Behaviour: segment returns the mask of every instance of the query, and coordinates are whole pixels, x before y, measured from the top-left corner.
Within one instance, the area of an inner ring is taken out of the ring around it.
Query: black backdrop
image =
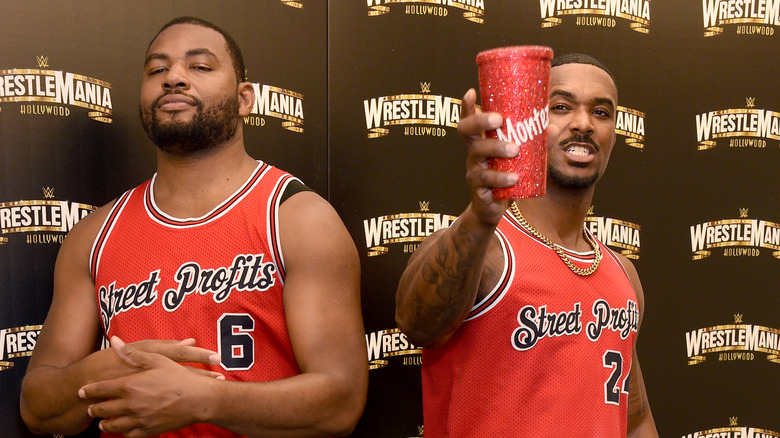
[[[467,204],[463,147],[454,127],[463,92],[477,85],[475,57],[480,50],[504,45],[549,44],[557,54],[580,50],[601,59],[616,75],[621,108],[617,147],[595,197],[589,224],[610,246],[633,257],[644,286],[647,304],[638,349],[660,436],[694,437],[719,429],[733,437],[759,432],[780,436],[780,339],[780,279],[780,190],[777,179],[780,157],[780,59],[780,1],[756,1],[739,8],[726,0],[649,1],[645,0],[448,0],[284,1],[280,0],[92,2],[31,0],[0,5],[0,276],[0,426],[3,436],[29,436],[18,415],[18,388],[50,301],[53,264],[61,239],[77,218],[152,175],[155,149],[144,136],[137,115],[141,67],[147,43],[163,23],[178,15],[198,15],[226,28],[239,42],[246,58],[249,80],[267,89],[268,106],[245,120],[247,145],[253,155],[296,174],[336,206],[361,252],[363,306],[371,370],[368,405],[354,437],[399,437],[421,436],[420,353],[395,329],[393,318],[396,281],[420,240],[458,215]],[[422,115],[377,111],[383,104],[424,108]],[[303,116],[274,105],[281,100],[302,106]],[[71,91],[72,100],[58,100],[56,90]],[[81,90],[100,90],[101,99],[93,98]],[[284,122],[297,121],[292,130]]]

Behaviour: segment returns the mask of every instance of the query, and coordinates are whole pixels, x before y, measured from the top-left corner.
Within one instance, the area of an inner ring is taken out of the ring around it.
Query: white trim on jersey
[[[189,228],[201,226],[209,223],[223,216],[242,201],[262,179],[265,174],[270,169],[270,165],[264,169],[259,177],[256,177],[258,171],[264,166],[262,160],[257,160],[258,164],[243,184],[236,190],[211,210],[202,216],[194,218],[178,218],[170,215],[161,210],[156,203],[154,195],[154,184],[156,180],[157,172],[153,175],[148,187],[148,200],[155,212],[171,222],[160,221],[150,210],[147,203],[143,202],[144,209],[151,220],[163,226],[170,228]],[[232,203],[221,212],[215,216],[214,213],[225,207],[228,203]],[[241,191],[245,193],[238,198],[234,199]],[[206,221],[202,221],[212,215],[214,216]],[[144,194],[145,200],[147,195]]]
[[[463,322],[472,320],[485,314],[495,307],[504,297],[508,291],[512,283],[515,272],[515,265],[514,252],[506,236],[496,227],[495,233],[499,241],[503,255],[504,264],[501,275],[494,289],[491,291],[481,300],[472,307],[471,313],[492,300],[493,300],[489,305],[477,313],[469,316]],[[499,296],[495,297],[498,292]]]
[[[89,256],[89,268],[93,281],[97,278],[104,246],[111,234],[118,219],[121,215],[130,198],[136,189],[135,188],[127,191],[115,201],[114,205],[110,209],[103,223],[99,229],[91,248]],[[97,246],[100,242],[100,247]]]

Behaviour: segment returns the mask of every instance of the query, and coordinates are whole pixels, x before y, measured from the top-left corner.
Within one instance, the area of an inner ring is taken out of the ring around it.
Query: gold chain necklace
[[[586,269],[580,268],[574,264],[560,247],[545,236],[532,227],[524,217],[515,203],[513,202],[510,207],[511,213],[517,219],[521,226],[556,252],[563,262],[576,274],[582,276],[588,276],[594,273],[598,267],[601,259],[601,252],[598,245],[594,240],[590,238],[589,234],[583,229],[583,236],[587,242],[593,249],[595,258],[594,262]]]

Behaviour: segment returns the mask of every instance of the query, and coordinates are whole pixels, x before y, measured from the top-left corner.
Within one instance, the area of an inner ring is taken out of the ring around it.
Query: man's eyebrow
[[[614,109],[615,105],[612,99],[605,97],[597,97],[592,99],[592,102],[598,104],[602,104],[610,106],[610,108]]]
[[[550,98],[554,97],[559,96],[572,100],[574,99],[574,94],[570,92],[562,90],[555,90],[550,94]]]
[[[187,51],[186,53],[186,57],[190,57],[203,55],[215,58],[217,58],[216,54],[213,53],[213,52],[206,48],[195,48],[197,49],[192,49]]]
[[[561,90],[556,90],[550,93],[550,98],[558,96],[571,100],[575,100],[575,95],[569,91]],[[614,109],[615,107],[614,101],[610,98],[606,97],[596,97],[590,100],[595,104],[602,104],[607,105]]]
[[[217,58],[217,57],[213,52],[206,48],[197,48],[186,51],[185,57],[191,57],[203,55],[210,57]],[[168,61],[171,58],[167,55],[162,53],[150,53],[146,58],[144,65],[145,65],[154,60]]]
[[[150,62],[154,60],[158,60],[167,61],[170,57],[166,55],[161,53],[151,53],[146,57],[144,65],[146,65]]]

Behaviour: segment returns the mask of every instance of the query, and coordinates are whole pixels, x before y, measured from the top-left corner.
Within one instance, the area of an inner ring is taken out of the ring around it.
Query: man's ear
[[[249,82],[241,82],[238,86],[239,108],[239,115],[243,117],[249,115],[254,105],[255,101],[255,94],[253,85]]]

